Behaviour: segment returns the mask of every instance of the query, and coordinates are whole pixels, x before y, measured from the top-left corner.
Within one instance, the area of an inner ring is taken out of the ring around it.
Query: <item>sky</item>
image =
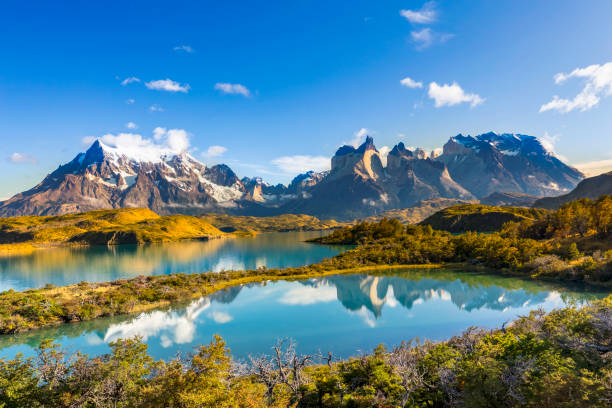
[[[97,137],[117,147],[185,151],[207,164],[226,163],[240,176],[259,176],[270,182],[289,182],[298,172],[329,167],[329,159],[342,143],[359,143],[369,133],[382,151],[403,140],[406,145],[428,149],[440,148],[451,136],[492,131],[527,134],[539,137],[560,157],[591,175],[612,168],[612,6],[611,0],[573,1],[411,1],[335,0],[233,1],[38,1],[3,0],[0,21],[0,200],[37,185],[44,176],[86,149]]]

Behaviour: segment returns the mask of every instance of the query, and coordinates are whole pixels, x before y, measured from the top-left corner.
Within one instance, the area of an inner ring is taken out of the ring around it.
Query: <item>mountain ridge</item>
[[[545,148],[534,136],[490,133],[474,136],[458,135],[450,138],[439,155],[426,153],[421,149],[408,149],[401,141],[391,149],[385,159],[369,135],[360,146],[345,145],[338,148],[331,160],[331,170],[323,172],[311,171],[298,175],[287,185],[271,185],[256,177],[240,179],[228,165],[220,164],[208,167],[186,152],[122,151],[97,140],[84,152],[77,154],[74,159],[47,175],[37,186],[0,203],[0,216],[39,215],[62,214],[100,209],[146,207],[160,214],[182,213],[195,215],[211,212],[261,216],[285,213],[312,215],[321,218],[351,219],[372,216],[389,210],[409,207],[421,201],[440,198],[470,201],[501,191],[541,196],[569,192],[584,176],[579,171],[563,163]]]

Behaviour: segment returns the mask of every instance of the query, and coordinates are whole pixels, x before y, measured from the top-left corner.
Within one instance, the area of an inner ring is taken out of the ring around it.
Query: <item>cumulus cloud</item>
[[[228,150],[226,147],[218,145],[214,145],[212,146],[211,146],[205,151],[201,153],[202,157],[210,159],[218,157],[222,155]]]
[[[215,323],[220,324],[224,324],[232,321],[233,317],[229,314],[225,312],[219,311],[214,311],[210,313],[209,313],[208,317],[210,317]]]
[[[304,173],[311,170],[316,171],[323,171],[331,169],[331,160],[329,157],[304,155],[295,155],[293,156],[284,156],[272,160],[272,164],[274,165],[284,172],[289,174]]]
[[[554,147],[555,143],[559,141],[559,135],[552,135],[547,132],[545,132],[543,136],[539,138],[539,140],[542,145],[549,153],[553,153],[554,151]]]
[[[131,77],[125,78],[121,83],[121,85],[125,86],[131,83],[136,83],[142,81],[138,78],[133,76]]]
[[[187,45],[179,45],[181,46],[176,46],[172,49],[175,51],[181,52],[192,53],[194,52],[194,50],[191,46]]]
[[[219,91],[224,94],[241,95],[248,98],[251,94],[250,90],[242,84],[220,83],[215,83],[214,89]]]
[[[555,156],[563,161],[568,161],[566,157],[555,152],[555,145],[559,140],[559,134],[552,134],[545,132],[543,136],[538,138],[541,144],[548,153]]]
[[[435,101],[435,107],[451,106],[466,102],[470,104],[472,108],[484,102],[484,99],[478,95],[473,93],[467,93],[456,83],[439,85],[435,82],[431,82],[429,85],[429,89],[428,93],[429,97]]]
[[[453,34],[443,33],[439,33],[435,31],[430,28],[425,28],[418,31],[413,31],[410,33],[412,42],[414,43],[417,50],[423,50],[431,46],[436,44],[440,44],[444,43],[450,39],[454,36]]]
[[[284,293],[278,301],[283,304],[288,305],[309,305],[319,303],[331,302],[337,299],[337,291],[335,287],[326,284],[318,287],[306,286],[293,288]]]
[[[382,146],[382,147],[378,149],[378,150],[380,154],[382,163],[385,168],[387,165],[387,157],[389,153],[392,149],[388,146]]]
[[[157,90],[171,92],[178,92],[187,93],[191,87],[187,84],[181,84],[177,82],[170,79],[165,79],[161,80],[150,81],[144,84],[149,89],[153,90]]]
[[[567,113],[577,109],[581,111],[585,111],[597,106],[602,97],[606,97],[612,95],[612,61],[602,65],[596,64],[583,68],[578,68],[574,70],[569,74],[559,73],[554,76],[555,84],[561,84],[572,78],[584,78],[586,83],[581,92],[572,99],[566,99],[555,95],[551,101],[541,106],[539,111],[543,112],[551,110],[555,110],[561,113]]]
[[[125,128],[131,129],[132,129],[132,130],[137,128],[138,126],[133,122],[128,122],[125,126],[127,127]]]
[[[170,156],[187,152],[190,146],[189,135],[184,129],[169,129],[158,127],[153,132],[153,138],[148,138],[136,133],[130,133],[106,134],[98,138],[93,138],[90,136],[83,138],[83,143],[90,144],[96,139],[101,141],[110,150],[135,160],[149,162],[158,162],[165,156]]]
[[[155,104],[149,107],[149,109],[150,111],[155,112],[162,112],[165,110],[162,107],[156,104]]]
[[[423,83],[414,80],[409,77],[407,77],[400,80],[400,84],[403,86],[410,88],[421,88],[423,87]]]
[[[27,154],[15,152],[14,153],[10,155],[7,159],[10,163],[21,164],[35,164],[39,161],[37,159]]]
[[[421,9],[417,10],[408,10],[404,9],[400,10],[400,15],[407,19],[409,21],[414,24],[430,24],[436,21],[437,17],[437,12],[435,8],[436,5],[434,1],[429,1],[424,4]]]
[[[130,98],[126,100],[126,104],[132,104],[136,101],[132,98]]]
[[[350,145],[356,148],[360,146],[365,141],[366,137],[369,133],[371,133],[369,129],[365,128],[361,128],[353,134],[353,138],[347,142],[342,143],[348,145]]]
[[[128,321],[116,324],[111,324],[106,331],[103,338],[104,342],[108,342],[140,336],[144,342],[150,338],[159,336],[160,344],[164,347],[168,347],[174,343],[179,344],[183,344],[192,342],[196,331],[196,320],[198,316],[211,306],[210,300],[203,298],[190,304],[183,313],[173,312],[156,311],[149,313],[144,313],[133,319]]]

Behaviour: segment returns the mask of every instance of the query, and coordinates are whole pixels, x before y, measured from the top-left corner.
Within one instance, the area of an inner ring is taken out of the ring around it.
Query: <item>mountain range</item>
[[[324,218],[350,219],[374,215],[387,210],[410,207],[424,200],[443,198],[471,201],[500,192],[509,192],[532,196],[560,195],[570,191],[585,177],[581,172],[563,163],[533,136],[490,133],[474,136],[458,135],[450,138],[439,154],[418,149],[409,149],[402,143],[396,144],[384,158],[369,137],[358,147],[347,145],[340,147],[332,157],[330,171],[301,173],[288,185],[271,185],[258,178],[239,178],[227,165],[221,164],[208,167],[187,153],[142,159],[96,140],[86,152],[82,153],[47,176],[37,186],[0,203],[0,216],[41,215],[63,214],[104,208],[147,207],[160,214],[219,212],[244,215],[271,215],[283,213],[302,213]]]

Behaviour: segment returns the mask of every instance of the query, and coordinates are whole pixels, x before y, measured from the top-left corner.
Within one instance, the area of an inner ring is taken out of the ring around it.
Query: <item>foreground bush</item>
[[[199,348],[188,358],[176,358],[170,361],[154,361],[147,353],[147,347],[136,338],[111,343],[111,354],[92,358],[80,354],[68,355],[49,340],[42,343],[35,358],[25,359],[19,356],[12,360],[0,359],[0,407],[353,407],[603,407],[612,405],[612,296],[583,308],[569,307],[546,314],[537,310],[500,330],[468,329],[462,334],[440,343],[406,342],[389,350],[380,345],[371,354],[336,362],[331,354],[318,356],[299,355],[291,341],[281,341],[274,347],[272,355],[251,357],[248,363],[233,363],[223,340],[217,335],[210,344]]]

